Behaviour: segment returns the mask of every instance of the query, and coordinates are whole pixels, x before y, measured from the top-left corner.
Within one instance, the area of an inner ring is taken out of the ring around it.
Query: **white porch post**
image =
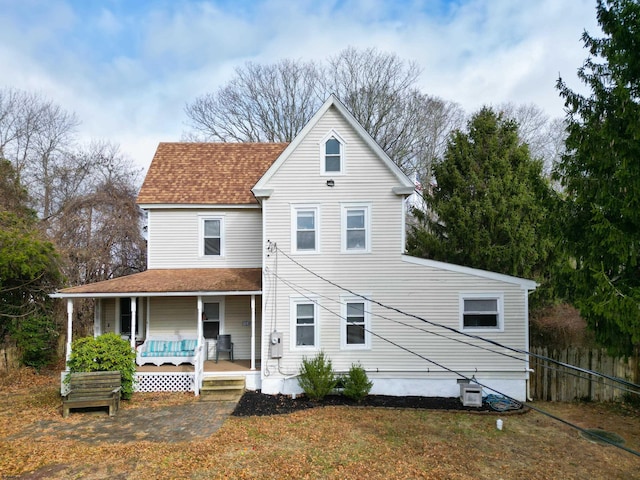
[[[256,309],[255,295],[251,295],[251,370],[256,370],[255,345],[255,323],[256,317],[255,313]]]
[[[132,349],[135,350],[136,344],[136,326],[137,310],[137,306],[136,297],[131,297],[131,329],[130,344]]]
[[[101,323],[102,313],[102,299],[98,298],[95,302],[94,313],[94,337],[100,336],[102,333],[102,327]]]
[[[203,301],[201,296],[198,296],[197,305],[197,313],[198,317],[197,326],[197,330],[198,346],[202,346],[203,334],[203,326],[202,322],[203,314]]]
[[[150,297],[147,297],[146,321],[145,326],[144,334],[145,340],[148,335],[149,335],[150,329],[150,314],[151,308]]]
[[[203,341],[203,301],[202,296],[197,296],[197,343],[196,350],[197,354],[196,357],[194,385],[194,395],[199,397],[199,393],[202,386],[202,379],[204,368],[204,362],[206,358],[207,352],[205,352],[206,346]]]
[[[70,297],[67,300],[67,331],[66,354],[66,359],[67,363],[70,359],[72,339],[72,332],[73,310],[73,301]]]

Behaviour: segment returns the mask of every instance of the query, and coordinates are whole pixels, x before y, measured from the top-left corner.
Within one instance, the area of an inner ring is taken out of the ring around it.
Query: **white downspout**
[[[67,331],[66,354],[66,362],[70,361],[72,338],[72,333],[73,311],[73,301],[70,297],[67,300]]]
[[[528,352],[530,351],[529,325],[529,290],[525,288],[524,292],[525,314],[525,351]],[[530,356],[527,352],[525,366],[526,370],[526,384],[525,401],[532,401],[530,393],[530,381],[531,375],[529,374],[533,371],[530,366]]]
[[[256,366],[255,335],[256,309],[256,303],[254,293],[251,296],[251,370],[256,370]]]

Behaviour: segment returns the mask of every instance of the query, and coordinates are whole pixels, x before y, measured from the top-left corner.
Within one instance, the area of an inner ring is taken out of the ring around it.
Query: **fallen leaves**
[[[495,416],[425,410],[362,408],[335,406],[305,410],[285,415],[254,417],[230,417],[216,433],[208,437],[177,443],[150,442],[153,432],[142,432],[129,443],[92,442],[89,433],[85,439],[64,440],[58,430],[88,421],[86,414],[75,414],[64,420],[60,415],[59,377],[44,378],[31,371],[13,376],[17,384],[4,385],[0,398],[0,477],[19,475],[23,478],[134,478],[138,479],[223,478],[297,479],[308,478],[374,479],[381,478],[461,479],[494,478],[512,479],[593,478],[631,478],[637,473],[638,459],[629,454],[593,444],[581,438],[572,430],[534,412],[507,417],[502,433],[495,429]],[[592,421],[627,430],[621,434],[632,448],[640,449],[640,419],[637,411],[596,405],[549,404],[543,406],[555,413],[588,425]],[[135,394],[131,401],[122,403],[124,409],[139,409],[142,416],[146,410],[199,402],[192,394]],[[39,432],[25,439],[18,436],[25,431]]]

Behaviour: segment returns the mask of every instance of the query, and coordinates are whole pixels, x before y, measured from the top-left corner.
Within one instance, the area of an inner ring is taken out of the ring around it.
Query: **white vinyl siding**
[[[241,268],[259,268],[261,264],[262,242],[262,231],[261,210],[257,208],[230,208],[219,210],[177,209],[151,209],[149,215],[148,268],[206,268],[210,267]],[[223,237],[223,256],[211,255],[203,255],[203,219],[224,218],[222,233]]]
[[[331,358],[335,371],[345,372],[358,361],[368,371],[386,372],[390,376],[439,378],[453,375],[422,358],[428,358],[471,376],[476,370],[486,377],[510,375],[518,379],[526,378],[526,363],[456,342],[454,333],[380,306],[379,302],[456,331],[460,329],[459,298],[461,294],[490,294],[503,297],[502,321],[503,331],[486,331],[483,336],[517,348],[525,349],[527,336],[526,292],[520,285],[451,270],[407,262],[399,253],[403,248],[403,198],[391,192],[399,181],[333,109],[329,109],[273,176],[267,186],[274,193],[262,203],[265,220],[264,238],[277,244],[279,250],[289,255],[293,252],[291,228],[291,206],[307,203],[321,205],[322,254],[294,258],[298,265],[281,254],[264,256],[267,279],[264,285],[275,285],[276,278],[268,274],[275,271],[287,284],[280,281],[266,298],[264,317],[270,319],[263,334],[263,352],[268,352],[268,334],[273,331],[282,332],[284,351],[277,367],[283,372],[297,372],[303,357],[310,353],[295,348],[295,328],[292,297],[316,294],[319,300],[318,346]],[[366,292],[377,302],[370,305],[370,349],[345,348],[341,296],[352,295],[335,285],[347,288],[352,292]],[[318,146],[332,128],[338,129],[349,147],[348,172],[335,178],[334,188],[326,186],[327,177],[320,174]],[[368,206],[369,255],[343,254],[343,214],[346,207]],[[434,336],[431,332],[446,333],[445,337]],[[411,353],[398,347],[394,343],[416,353]]]

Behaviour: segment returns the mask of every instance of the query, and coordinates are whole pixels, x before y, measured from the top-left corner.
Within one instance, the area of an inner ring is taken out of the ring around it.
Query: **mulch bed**
[[[276,395],[268,395],[257,392],[247,391],[241,398],[232,414],[234,416],[260,416],[286,414],[301,410],[327,406],[349,406],[372,407],[399,408],[428,409],[479,412],[495,412],[486,402],[480,407],[469,407],[462,404],[459,398],[435,397],[370,395],[366,397],[359,403],[340,395],[330,395],[319,401],[312,401],[304,396],[298,396],[294,399],[290,396],[280,394]]]

